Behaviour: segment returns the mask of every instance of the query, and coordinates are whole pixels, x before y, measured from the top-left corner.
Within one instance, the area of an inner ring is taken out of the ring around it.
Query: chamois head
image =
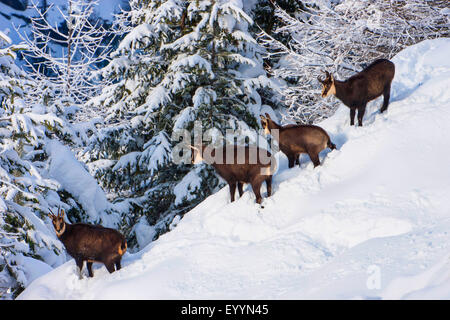
[[[52,220],[52,223],[56,232],[57,236],[59,237],[65,232],[66,226],[64,219],[64,217],[65,213],[63,209],[61,211],[59,207],[58,210],[58,214],[56,215],[54,215],[52,211],[49,208],[50,213],[49,215]]]
[[[202,149],[204,149],[204,146],[201,148],[194,146],[190,145],[189,147],[191,148],[191,164],[200,164],[203,160],[202,153],[203,155]]]
[[[264,133],[267,135],[271,134],[271,130],[272,124],[273,121],[268,113],[265,113],[265,116],[261,115],[260,114],[261,124],[264,130]]]
[[[321,80],[319,76],[317,79],[322,85],[322,91],[321,96],[324,98],[330,95],[331,94],[335,94],[336,92],[334,81],[335,81],[333,76],[327,71],[324,71],[325,75],[326,73],[326,78],[323,80]]]

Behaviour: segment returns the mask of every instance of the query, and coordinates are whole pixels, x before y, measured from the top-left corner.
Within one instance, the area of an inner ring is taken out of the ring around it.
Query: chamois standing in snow
[[[228,183],[230,192],[231,202],[235,200],[236,183],[239,191],[239,196],[243,196],[243,183],[250,183],[256,198],[256,203],[261,204],[262,198],[260,192],[261,185],[265,180],[267,188],[267,196],[270,197],[272,190],[271,186],[272,180],[272,174],[274,170],[275,160],[267,150],[252,146],[248,146],[228,145],[224,147],[216,148],[211,148],[209,154],[205,154],[205,150],[206,146],[202,144],[201,148],[191,146],[192,151],[191,156],[191,163],[197,164],[203,161],[213,166],[218,174]],[[262,157],[266,158],[267,162]]]
[[[278,141],[280,149],[287,156],[289,163],[289,168],[294,167],[294,163],[300,165],[299,157],[301,153],[307,153],[309,156],[315,167],[320,165],[319,154],[321,151],[328,147],[332,150],[337,148],[332,142],[326,131],[319,126],[311,125],[291,125],[282,126],[273,121],[266,112],[265,116],[260,115],[262,126],[266,134],[275,133],[270,130],[280,130],[274,136]]]
[[[346,105],[350,108],[350,125],[354,125],[355,112],[358,110],[358,124],[361,126],[367,103],[383,94],[384,99],[380,112],[382,113],[387,110],[389,102],[390,96],[391,83],[394,77],[395,71],[395,66],[391,61],[384,59],[378,59],[362,71],[344,81],[335,80],[333,76],[327,71],[325,71],[326,77],[323,81],[318,77],[318,81],[322,83],[322,97],[324,98],[332,94],[334,95]]]
[[[99,225],[92,225],[81,223],[69,224],[64,221],[64,210],[58,210],[58,214],[54,215],[50,210],[50,215],[55,230],[59,240],[63,243],[69,255],[73,257],[79,269],[79,273],[80,279],[84,261],[87,261],[87,266],[89,277],[93,277],[92,266],[93,261],[103,263],[110,273],[121,269],[121,259],[127,248],[127,244],[123,235],[116,230],[110,228],[106,228]]]

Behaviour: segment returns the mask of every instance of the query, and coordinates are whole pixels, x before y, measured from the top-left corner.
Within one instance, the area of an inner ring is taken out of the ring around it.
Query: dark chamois
[[[324,148],[336,149],[336,146],[331,141],[329,136],[325,130],[320,127],[313,125],[291,125],[281,126],[274,122],[266,112],[265,117],[260,115],[262,125],[266,134],[272,134],[278,142],[280,149],[288,158],[290,168],[294,167],[294,163],[300,165],[299,159],[300,153],[307,153],[309,156],[315,167],[320,165],[319,154]],[[273,130],[278,130],[278,132],[272,131]]]
[[[331,94],[335,95],[339,99],[350,108],[350,125],[354,125],[355,111],[358,110],[358,120],[359,126],[362,126],[362,122],[366,106],[368,102],[377,98],[383,94],[384,98],[380,112],[382,113],[387,110],[389,104],[391,84],[395,73],[395,66],[391,61],[384,59],[380,59],[375,61],[362,71],[344,81],[335,80],[333,76],[326,70],[326,77],[323,81],[318,76],[318,81],[322,83],[322,97],[326,97]]]
[[[243,183],[250,183],[256,198],[256,202],[260,204],[262,200],[260,188],[264,180],[267,187],[267,196],[271,197],[271,191],[272,175],[274,171],[275,160],[267,150],[252,146],[246,146],[228,145],[224,147],[217,148],[207,147],[203,144],[200,148],[191,146],[192,151],[192,155],[191,159],[193,164],[197,164],[203,161],[213,166],[218,174],[228,183],[230,192],[231,202],[235,200],[236,183],[239,191],[239,196],[243,195]]]
[[[93,261],[103,263],[110,273],[121,269],[121,259],[127,248],[127,244],[123,235],[116,230],[96,225],[82,224],[84,223],[69,224],[64,221],[64,210],[58,210],[58,215],[54,215],[51,211],[50,215],[54,228],[59,239],[64,245],[69,255],[73,257],[79,269],[79,273],[80,279],[84,261],[87,261],[87,266],[89,277],[93,277],[92,266]]]

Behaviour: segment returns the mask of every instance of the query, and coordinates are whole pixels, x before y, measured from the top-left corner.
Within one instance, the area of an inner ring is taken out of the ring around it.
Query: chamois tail
[[[327,145],[329,149],[330,148],[332,150],[336,149],[336,145],[333,143],[332,143],[330,138],[329,137]]]
[[[125,239],[124,239],[120,245],[118,249],[118,252],[121,256],[126,252],[127,248],[127,243]]]

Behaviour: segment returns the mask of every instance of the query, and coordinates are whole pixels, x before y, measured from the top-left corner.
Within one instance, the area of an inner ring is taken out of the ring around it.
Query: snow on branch
[[[112,34],[101,25],[98,19],[94,21],[94,7],[98,5],[98,0],[89,1],[85,0],[68,0],[68,10],[64,11],[57,7],[57,11],[62,18],[64,23],[60,24],[52,24],[48,19],[47,13],[55,4],[51,4],[45,11],[35,3],[31,3],[31,8],[35,10],[36,16],[30,18],[32,27],[30,36],[24,33],[18,32],[27,49],[24,53],[26,64],[33,75],[42,85],[41,89],[29,95],[27,99],[32,100],[48,87],[52,87],[57,92],[76,103],[82,103],[99,91],[100,83],[90,75],[99,64],[109,59],[111,49],[110,40],[104,41]],[[53,44],[60,48],[60,52],[55,52]],[[63,31],[61,26],[67,26]]]
[[[327,117],[335,111],[335,104],[321,98],[317,77],[323,75],[322,69],[333,73],[339,78],[345,78],[361,70],[377,58],[390,58],[405,47],[425,39],[448,36],[449,32],[449,15],[445,13],[446,1],[430,1],[426,2],[418,0],[368,1],[344,0],[336,4],[324,5],[307,5],[293,16],[274,3],[275,16],[279,24],[271,34],[261,30],[258,36],[258,42],[266,48],[266,58],[275,62],[268,70],[276,77],[285,80],[289,83],[280,90],[289,108],[289,117],[297,119],[305,123],[311,123]]]

